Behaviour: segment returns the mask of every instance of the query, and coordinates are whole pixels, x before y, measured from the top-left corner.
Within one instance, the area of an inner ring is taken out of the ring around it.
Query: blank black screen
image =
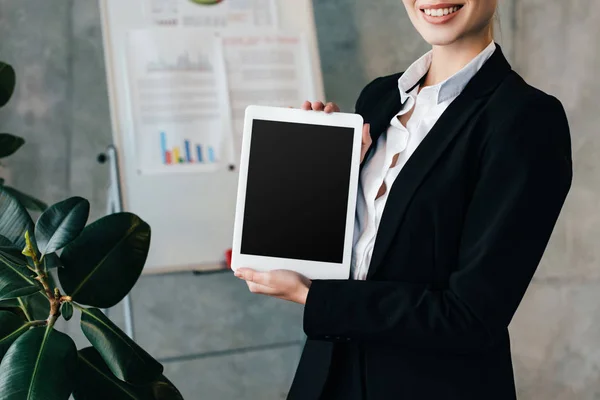
[[[242,254],[337,263],[342,263],[346,223],[354,128],[337,127],[259,120],[253,120],[241,249]]]

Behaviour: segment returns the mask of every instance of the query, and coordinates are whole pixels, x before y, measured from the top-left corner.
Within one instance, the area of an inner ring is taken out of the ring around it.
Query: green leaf
[[[4,236],[0,235],[0,246],[3,247],[11,247],[15,245],[9,239]]]
[[[22,249],[17,248],[11,241],[4,236],[0,235],[0,253],[4,254],[7,257],[14,262],[20,265],[27,265],[27,259],[22,253]]]
[[[33,287],[23,287],[13,288],[8,285],[2,286],[4,282],[2,282],[0,277],[0,299],[4,300],[7,299],[13,299],[21,297],[30,295],[39,291],[39,288]]]
[[[16,314],[24,320],[30,321],[37,320],[44,320],[48,318],[50,311],[50,304],[44,293],[40,290],[39,292],[23,297],[0,301],[0,309],[6,310]]]
[[[0,311],[0,362],[12,343],[23,333],[29,328],[29,325],[15,314],[8,311]]]
[[[65,320],[69,321],[71,318],[73,314],[73,307],[72,303],[68,302],[64,302],[61,306],[61,313]]]
[[[75,400],[102,400],[106,399],[117,400],[144,400],[150,398],[137,387],[117,379],[110,370],[98,352],[92,347],[82,349],[78,353],[78,357],[77,378],[74,385],[73,396]]]
[[[51,253],[46,255],[42,261],[46,270],[48,270],[54,268],[62,267],[62,263],[59,257],[56,253]]]
[[[150,388],[152,392],[153,399],[158,400],[184,400],[183,397],[179,391],[166,377],[162,376],[159,380],[150,384]]]
[[[40,287],[40,291],[24,297],[20,297],[16,299],[8,300],[9,304],[14,304],[15,301],[20,310],[29,321],[38,320],[44,320],[48,318],[50,313],[50,303],[44,291]],[[56,285],[52,275],[48,274],[47,278],[49,286],[53,289]]]
[[[8,133],[0,133],[0,158],[6,157],[14,153],[25,143],[24,139],[13,135]]]
[[[11,187],[5,186],[4,189],[10,194],[18,200],[26,209],[37,212],[43,212],[47,207],[46,203],[31,196],[23,193]]]
[[[31,329],[18,338],[10,348],[0,364],[0,400],[67,400],[71,394],[73,385],[72,379],[77,363],[77,350],[72,340],[66,335],[49,327]]]
[[[23,311],[20,307],[19,298],[15,299],[13,299],[2,301],[0,301],[0,311],[7,311],[16,315],[22,320],[25,321],[29,321],[29,320],[26,316]]]
[[[62,262],[59,257],[57,253],[50,253],[46,255],[45,255],[43,259],[41,262],[44,270],[49,270],[55,268],[62,267]],[[28,258],[27,260],[28,264],[29,265],[33,268],[34,267],[34,263],[32,259]]]
[[[7,64],[3,62],[0,62],[0,107],[2,107],[8,103],[13,94],[16,82],[16,75],[14,70],[11,65]]]
[[[66,293],[72,297],[76,302],[97,307],[108,308],[115,306],[131,291],[141,273],[148,254],[151,233],[149,225],[134,214],[126,213],[119,213],[107,216],[87,226],[78,238],[65,247],[60,257],[65,267],[58,270],[60,282]]]
[[[120,380],[114,376],[96,349],[92,347],[82,349],[78,353],[79,361],[77,371],[77,376],[73,393],[74,400],[104,400],[108,399],[115,400],[147,400],[151,399],[160,400],[183,400],[183,398],[176,388],[163,376],[157,381],[147,385],[141,386],[133,385]]]
[[[49,301],[44,292],[38,291],[38,292],[28,296],[18,298],[22,303],[21,307],[30,320],[42,320],[47,319],[50,313],[50,305]],[[56,287],[51,284],[50,287]]]
[[[23,255],[20,250],[12,246],[0,246],[0,255],[4,256],[12,262],[21,265],[25,266],[28,262],[27,258]]]
[[[37,222],[35,228],[35,234],[39,250],[43,256],[61,249],[76,238],[84,228],[89,215],[90,205],[88,201],[80,197],[73,197],[56,204],[47,209],[40,217]]]
[[[34,225],[32,219],[25,209],[12,194],[11,195],[5,186],[0,189],[0,234],[10,240],[18,249],[25,249],[25,232],[28,231],[33,234],[34,230]]]
[[[12,246],[8,247],[0,246],[0,256],[4,256],[8,260],[16,265],[23,266],[25,269],[28,264],[28,259],[23,255],[21,251]]]
[[[18,298],[14,299],[11,299],[0,301],[0,308],[16,308],[20,307],[20,302],[19,304]]]
[[[98,309],[86,309],[82,308],[81,329],[89,341],[100,354],[114,375],[121,380],[134,384],[146,384],[154,381],[163,373],[163,366],[132,340]]]
[[[41,291],[26,297],[19,298],[22,304],[22,308],[29,316],[31,320],[44,320],[48,318],[50,313],[50,303],[44,291]],[[52,274],[47,274],[47,281],[51,289],[57,287],[54,279]]]
[[[19,264],[10,256],[0,251],[0,300],[14,299],[15,298],[32,294],[39,291],[40,287],[30,276],[31,272],[27,269],[26,264]]]

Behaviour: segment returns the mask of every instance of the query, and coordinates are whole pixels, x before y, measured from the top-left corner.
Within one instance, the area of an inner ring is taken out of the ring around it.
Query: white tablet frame
[[[242,144],[237,201],[234,230],[231,266],[234,271],[243,267],[251,268],[260,271],[267,271],[277,269],[283,269],[295,271],[311,279],[348,279],[349,277],[358,186],[363,123],[363,117],[357,114],[333,113],[286,108],[258,106],[248,106],[246,110]],[[342,263],[334,263],[282,258],[241,254],[241,243],[246,194],[248,170],[253,121],[253,119],[353,128],[354,132],[345,235]]]

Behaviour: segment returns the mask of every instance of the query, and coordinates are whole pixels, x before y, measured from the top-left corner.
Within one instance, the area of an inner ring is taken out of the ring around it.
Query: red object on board
[[[228,267],[231,268],[232,250],[233,249],[229,249],[225,252],[225,256],[226,262]]]

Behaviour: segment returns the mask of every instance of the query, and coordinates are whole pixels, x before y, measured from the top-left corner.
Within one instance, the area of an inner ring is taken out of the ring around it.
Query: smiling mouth
[[[430,7],[422,8],[421,11],[428,16],[433,17],[445,17],[453,14],[460,10],[464,5],[447,5],[449,6],[441,5],[437,5]]]

